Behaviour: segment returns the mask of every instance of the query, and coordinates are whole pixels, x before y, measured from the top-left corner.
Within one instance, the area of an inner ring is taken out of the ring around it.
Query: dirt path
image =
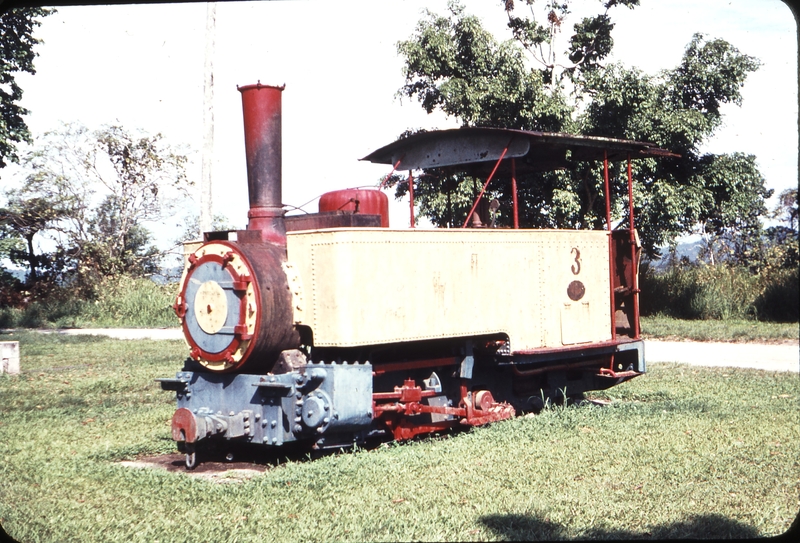
[[[663,362],[677,362],[705,366],[717,366],[751,368],[773,371],[783,371],[800,373],[800,350],[796,344],[764,344],[742,343],[700,342],[687,342],[647,340],[645,344],[645,359],[648,364]]]
[[[150,329],[128,328],[91,328],[89,329],[70,329],[48,330],[37,330],[42,333],[55,333],[67,335],[83,335],[106,336],[118,339],[135,340],[142,339],[165,340],[182,340],[184,337],[181,328],[164,328]]]

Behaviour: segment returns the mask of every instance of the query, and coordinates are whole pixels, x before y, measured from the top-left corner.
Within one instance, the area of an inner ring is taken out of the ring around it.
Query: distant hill
[[[679,260],[684,257],[688,258],[689,261],[694,262],[698,259],[698,256],[704,245],[704,243],[700,238],[679,243],[676,249],[676,258]],[[650,266],[657,270],[662,270],[667,268],[670,259],[668,246],[661,247],[662,259],[651,261]]]
[[[4,266],[3,265],[0,269],[2,269],[10,274],[17,279],[21,281],[25,280],[27,274],[26,270],[22,269],[9,268]]]

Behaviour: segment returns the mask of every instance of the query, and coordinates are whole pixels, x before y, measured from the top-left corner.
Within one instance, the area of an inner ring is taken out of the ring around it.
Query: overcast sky
[[[395,92],[403,85],[402,65],[395,44],[411,36],[424,8],[444,14],[445,0],[348,0],[344,1],[298,0],[286,1],[226,2],[217,5],[214,65],[215,95],[215,128],[213,209],[241,228],[245,226],[247,205],[241,102],[236,86],[256,83],[287,85],[283,95],[283,201],[298,206],[329,190],[374,184],[388,169],[357,160],[393,140],[407,128],[452,128],[458,123],[439,114],[427,115],[416,101],[396,99]],[[193,149],[190,176],[199,182],[200,167],[206,3],[193,4],[66,7],[44,20],[36,35],[45,42],[37,47],[36,75],[18,77],[24,92],[23,105],[32,111],[26,119],[34,136],[58,126],[59,121],[79,121],[93,129],[110,122],[165,135],[169,142]],[[720,153],[737,151],[755,154],[768,186],[778,191],[797,185],[797,44],[795,23],[788,8],[779,0],[642,0],[638,9],[613,9],[615,59],[651,74],[677,65],[694,32],[725,39],[745,53],[759,58],[764,65],[745,84],[743,107],[725,106],[725,125],[704,150]],[[480,16],[499,39],[507,39],[505,14],[498,0],[464,0],[467,11]],[[407,212],[393,205],[390,219],[394,227],[408,226]],[[1,172],[3,184],[13,183],[13,169]],[[600,0],[586,0],[592,14],[599,11]],[[159,239],[172,234],[171,228],[156,228]]]

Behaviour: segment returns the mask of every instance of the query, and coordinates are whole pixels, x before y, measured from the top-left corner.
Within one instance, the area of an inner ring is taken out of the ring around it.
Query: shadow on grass
[[[720,515],[699,515],[687,520],[653,527],[650,531],[644,533],[622,530],[591,529],[580,535],[579,539],[600,540],[651,540],[684,539],[751,539],[760,537],[758,531],[752,527]],[[568,532],[566,527],[535,515],[507,514],[509,515],[488,515],[479,519],[494,535],[502,540],[517,541],[545,541],[575,539]],[[800,517],[794,521],[788,533],[770,540],[775,541],[797,541],[796,537],[800,528]]]
[[[279,447],[267,447],[258,444],[219,440],[209,440],[197,448],[197,467],[191,471],[198,473],[209,472],[222,472],[232,469],[252,468],[261,471],[271,469],[289,463],[302,463],[340,454],[351,454],[357,449],[352,446],[342,445],[315,451],[309,442],[288,442]],[[181,443],[175,453],[146,456],[140,454],[133,448],[124,448],[106,451],[95,459],[117,461],[126,458],[135,458],[139,461],[157,466],[171,472],[184,471],[185,449]],[[372,439],[356,448],[360,450],[371,450],[386,442],[386,439]],[[171,438],[163,437],[164,441],[173,442]]]

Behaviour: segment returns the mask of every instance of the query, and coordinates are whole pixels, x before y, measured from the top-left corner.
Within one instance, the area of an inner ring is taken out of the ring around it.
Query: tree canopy
[[[740,153],[719,156],[699,150],[722,123],[722,104],[741,104],[741,89],[748,75],[759,67],[759,61],[724,41],[694,34],[677,67],[650,76],[639,69],[605,61],[613,50],[614,9],[638,7],[639,0],[605,0],[598,3],[598,15],[575,22],[567,38],[570,0],[506,0],[502,5],[508,16],[509,39],[500,42],[456,1],[451,2],[446,16],[427,11],[408,40],[398,43],[398,52],[405,60],[405,82],[398,95],[417,99],[426,111],[440,110],[460,121],[463,126],[486,126],[559,132],[646,141],[682,155],[680,159],[642,160],[634,162],[634,196],[637,224],[647,256],[658,257],[660,246],[674,241],[679,235],[700,231],[718,234],[726,229],[759,228],[758,217],[767,211],[763,201],[770,196],[753,156]],[[602,188],[602,165],[585,163],[571,169],[519,177],[520,223],[525,227],[586,228],[601,227],[605,204]],[[479,181],[465,177],[445,177],[429,170],[413,187],[420,212],[438,226],[448,226],[462,221],[478,191]],[[624,165],[612,166],[612,210],[617,221],[626,222]],[[488,196],[500,201],[499,225],[509,226],[511,202],[510,180],[500,178],[490,184]],[[402,196],[409,187],[397,177],[397,196]]]
[[[16,81],[16,74],[23,72],[35,74],[34,60],[37,55],[34,51],[34,46],[41,41],[33,37],[33,30],[41,24],[39,19],[54,12],[54,10],[40,7],[19,7],[0,12],[0,87],[0,168],[6,167],[8,161],[16,162],[18,158],[16,145],[20,143],[29,143],[31,139],[28,128],[23,117],[29,112],[18,104],[24,93]]]
[[[95,277],[125,273],[136,277],[157,272],[161,254],[152,243],[146,224],[174,216],[179,205],[187,196],[188,181],[185,174],[186,156],[163,141],[161,134],[134,133],[116,125],[105,126],[94,131],[75,123],[64,125],[37,138],[36,145],[21,161],[26,173],[23,188],[6,191],[8,205],[0,211],[0,239],[25,241],[9,248],[11,260],[28,266],[28,284],[42,278],[38,270],[44,270],[48,279],[59,283],[68,278],[90,287]],[[32,239],[36,235],[49,237],[55,250],[35,254]]]

